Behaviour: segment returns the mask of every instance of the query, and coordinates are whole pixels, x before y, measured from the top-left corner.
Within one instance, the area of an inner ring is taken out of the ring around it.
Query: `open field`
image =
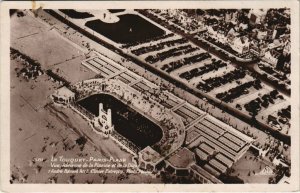
[[[60,37],[58,33],[54,29],[49,27],[45,24],[42,23],[28,14],[23,17],[16,17],[12,19],[11,26],[11,46],[38,61],[42,66],[42,68],[47,69],[52,66],[56,65],[83,55],[82,51],[77,49],[68,41]],[[25,31],[23,27],[22,29],[20,23],[24,23],[21,25],[27,26]]]
[[[92,72],[88,69],[81,65],[81,61],[86,58],[83,56],[79,56],[75,58],[68,61],[63,62],[54,66],[51,66],[51,70],[60,76],[63,77],[71,83],[75,83],[79,81],[91,78],[95,76],[95,73]]]

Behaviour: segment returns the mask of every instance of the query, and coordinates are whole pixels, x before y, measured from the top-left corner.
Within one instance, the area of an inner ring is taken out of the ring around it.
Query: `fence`
[[[138,147],[133,143],[123,136],[118,133],[119,132],[113,131],[111,135],[112,137],[124,146],[125,146],[125,148],[129,150],[131,152],[135,154],[137,154],[141,149]]]

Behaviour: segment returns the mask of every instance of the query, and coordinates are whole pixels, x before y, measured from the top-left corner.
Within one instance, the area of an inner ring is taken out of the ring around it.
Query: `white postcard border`
[[[22,2],[1,2],[1,34],[1,55],[0,82],[1,94],[0,99],[1,117],[0,121],[1,125],[1,183],[1,190],[5,192],[17,192],[48,191],[55,192],[70,191],[74,192],[83,191],[132,191],[136,192],[141,191],[153,191],[157,192],[166,191],[238,191],[279,191],[283,192],[288,191],[295,191],[299,190],[299,111],[299,53],[299,2],[295,1],[184,1],[145,1],[141,2],[133,1],[107,1],[97,2],[93,1],[75,2],[67,1],[53,2],[39,1],[34,3],[30,1]],[[88,184],[9,184],[10,170],[10,75],[9,59],[10,36],[10,20],[8,12],[9,8],[18,9],[29,9],[41,7],[45,9],[71,8],[95,9],[97,6],[103,8],[124,8],[128,9],[157,8],[194,8],[199,7],[200,9],[213,8],[268,8],[266,7],[279,8],[284,7],[291,8],[291,21],[292,65],[291,86],[292,90],[291,99],[292,108],[291,135],[291,157],[292,161],[291,172],[291,184],[279,184],[275,185],[263,184],[245,184],[241,185],[225,184],[195,184],[191,185],[179,184]]]

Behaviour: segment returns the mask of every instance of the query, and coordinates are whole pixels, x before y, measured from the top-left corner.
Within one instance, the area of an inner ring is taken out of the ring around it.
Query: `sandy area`
[[[42,24],[37,20],[28,14],[24,17],[13,17],[11,21],[11,47],[12,47],[21,51],[25,54],[40,62],[43,66],[43,69],[50,67],[50,66],[59,64],[67,60],[83,55],[82,51],[77,49],[72,45],[64,39],[60,38],[58,34],[55,29],[51,28],[44,24]]]
[[[250,152],[246,152],[244,156],[236,163],[235,163],[233,167],[234,171],[232,174],[233,176],[237,176],[241,179],[246,183],[257,183],[268,184],[268,181],[270,177],[274,177],[274,174],[270,173],[270,174],[262,172],[267,169],[266,168],[266,167],[271,170],[273,170],[273,166],[268,165],[262,160],[258,158],[254,160],[255,156]]]
[[[60,183],[129,183],[160,183],[160,178],[155,179],[148,175],[140,174],[132,174],[127,177],[122,174],[77,174],[73,176],[72,174],[58,174],[50,173],[52,156],[57,158],[61,156],[73,158],[88,158],[92,157],[103,158],[111,157],[124,159],[128,163],[132,163],[132,155],[122,149],[111,139],[106,139],[94,133],[86,121],[70,109],[56,106],[52,104],[49,96],[59,85],[51,81],[45,74],[40,76],[35,80],[26,81],[22,76],[18,77],[16,75],[15,68],[19,68],[23,65],[15,60],[11,60],[11,126],[10,130],[11,140],[11,165],[12,183],[49,183],[53,182]],[[83,67],[80,62],[84,57],[82,51],[73,46],[63,39],[56,33],[50,30],[34,18],[27,16],[19,18],[16,17],[12,18],[12,35],[11,39],[13,47],[41,63],[43,70],[50,68],[54,70],[59,69],[59,73],[72,82],[76,82],[96,75]],[[75,142],[80,136],[84,136],[89,139],[83,148]]]

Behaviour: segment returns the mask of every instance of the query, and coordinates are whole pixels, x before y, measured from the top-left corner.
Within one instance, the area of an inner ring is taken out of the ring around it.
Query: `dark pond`
[[[109,12],[114,13],[122,12],[126,10],[124,9],[109,9],[108,8]]]
[[[94,115],[98,116],[99,103],[103,103],[103,106],[106,111],[109,107],[112,112],[112,122],[114,126],[116,131],[120,134],[125,137],[139,147],[143,149],[145,147],[149,145],[150,146],[154,144],[159,141],[162,137],[162,131],[160,127],[122,102],[114,97],[110,95],[106,94],[96,94],[77,102],[79,104]]]
[[[59,11],[63,12],[65,14],[70,17],[74,19],[83,19],[93,17],[94,15],[87,12],[79,12],[75,10],[71,9],[59,9]]]
[[[125,44],[129,43],[133,43],[145,41],[165,34],[165,31],[149,22],[141,17],[137,15],[131,14],[119,15],[120,20],[115,23],[107,23],[103,22],[99,19],[86,22],[86,26],[115,42]]]

